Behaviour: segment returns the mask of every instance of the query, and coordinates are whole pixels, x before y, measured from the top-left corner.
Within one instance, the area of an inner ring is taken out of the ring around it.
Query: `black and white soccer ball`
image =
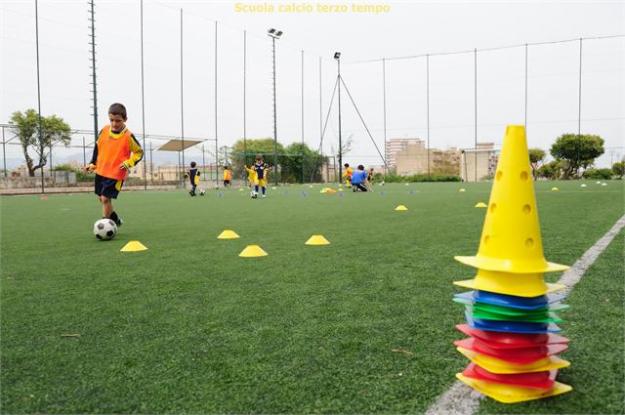
[[[113,220],[109,219],[100,219],[94,223],[93,232],[97,239],[102,240],[109,240],[113,239],[116,235],[118,230],[117,226]]]
[[[202,196],[205,196],[205,189],[200,189],[199,193],[201,197]]]
[[[252,190],[250,194],[250,196],[252,199],[256,199],[258,196],[257,192],[253,190]]]

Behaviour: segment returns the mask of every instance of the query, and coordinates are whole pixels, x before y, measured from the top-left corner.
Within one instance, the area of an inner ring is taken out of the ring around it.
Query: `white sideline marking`
[[[461,382],[457,381],[435,401],[424,414],[429,415],[450,414],[454,415],[471,415],[475,413],[479,407],[479,403],[483,396]],[[581,279],[586,271],[609,245],[614,238],[625,226],[625,214],[613,225],[613,227],[605,234],[575,262],[571,268],[564,273],[558,281],[558,283],[566,285],[566,288],[562,291],[568,296],[572,289]]]

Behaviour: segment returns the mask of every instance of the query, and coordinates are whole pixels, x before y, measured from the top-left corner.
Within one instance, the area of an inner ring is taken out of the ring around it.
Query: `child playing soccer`
[[[143,157],[143,150],[134,136],[126,127],[127,115],[126,108],[121,103],[114,103],[109,108],[108,114],[110,124],[105,126],[99,133],[90,163],[84,167],[86,171],[95,171],[95,192],[102,206],[103,218],[108,218],[114,221],[119,227],[124,222],[114,210],[111,199],[116,199],[131,168],[135,166]]]
[[[251,167],[246,166],[248,165],[244,165],[244,167],[247,173],[248,186],[251,190],[257,181],[256,175],[256,171]],[[254,191],[252,190],[252,196]]]
[[[351,186],[352,175],[353,173],[353,168],[350,167],[349,163],[345,163],[344,166],[345,170],[343,174],[344,179],[346,186]]]
[[[191,190],[189,193],[192,197],[197,195],[196,194],[196,189],[199,184],[200,180],[200,173],[196,167],[197,163],[194,161],[190,163],[190,167],[191,167],[187,175],[189,177],[191,186]]]
[[[354,192],[360,191],[367,192],[369,189],[367,183],[367,173],[364,169],[364,165],[358,165],[356,170],[353,174],[351,180],[351,185]]]
[[[262,198],[266,198],[267,174],[269,167],[266,163],[265,164],[261,155],[257,155],[255,163],[252,167],[256,174],[256,178],[254,192],[256,197],[258,196],[259,186],[262,190]]]
[[[228,165],[224,166],[223,176],[223,180],[224,188],[230,187],[231,186],[232,176],[232,171]]]

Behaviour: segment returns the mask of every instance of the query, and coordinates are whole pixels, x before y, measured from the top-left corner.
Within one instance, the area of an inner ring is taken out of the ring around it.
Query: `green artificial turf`
[[[472,207],[488,198],[491,184],[424,183],[379,187],[371,194],[319,194],[320,186],[288,186],[269,191],[268,199],[251,200],[247,191],[209,191],[205,197],[190,198],[185,192],[123,192],[114,205],[125,221],[114,241],[100,242],[91,235],[91,226],[101,213],[94,195],[15,196],[2,198],[2,273],[0,283],[1,408],[3,413],[245,413],[421,413],[455,381],[454,374],[468,363],[452,346],[452,341],[462,337],[453,327],[463,321],[462,307],[452,302],[453,293],[463,291],[451,282],[472,277],[475,271],[452,260],[454,255],[472,255],[477,251],[485,210]],[[549,192],[554,183],[536,183],[545,255],[549,261],[571,264],[623,215],[623,185],[617,181],[603,187],[590,183],[584,190],[575,182],[559,182],[560,192]],[[577,367],[573,354],[590,355],[592,345],[602,343],[597,335],[582,342],[569,333],[579,307],[596,305],[600,296],[573,297],[562,325],[573,341],[569,355],[574,365],[565,379],[570,384],[611,376],[609,363],[603,376]],[[253,259],[237,257],[247,244],[259,244],[270,256]],[[149,251],[122,254],[119,249],[130,240],[140,240]],[[524,412],[553,412],[566,397],[557,398]],[[323,234],[332,245],[316,247],[303,245],[312,234]],[[622,320],[622,291],[605,306]],[[233,229],[242,238],[223,242],[215,238],[223,229]],[[622,326],[614,322],[613,337],[620,339],[614,357],[623,355]],[[622,388],[611,395],[611,403],[623,398]],[[410,209],[404,213],[393,210],[400,202]],[[610,412],[615,403],[596,410]]]

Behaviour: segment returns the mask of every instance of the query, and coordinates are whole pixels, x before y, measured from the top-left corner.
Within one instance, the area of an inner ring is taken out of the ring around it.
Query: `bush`
[[[76,181],[81,182],[92,181],[94,178],[94,174],[85,172],[81,169],[68,164],[60,164],[53,167],[51,171],[63,171],[74,172],[76,175]]]
[[[606,168],[597,169],[593,168],[589,168],[584,171],[583,176],[584,178],[591,179],[601,179],[608,180],[612,178],[613,173],[612,169]]]
[[[418,174],[407,176],[403,176],[392,173],[390,173],[385,176],[380,174],[380,176],[374,175],[376,181],[380,181],[383,180],[387,183],[418,182],[460,182],[461,180],[460,176],[450,175],[440,175],[434,174],[430,175],[424,174]]]

